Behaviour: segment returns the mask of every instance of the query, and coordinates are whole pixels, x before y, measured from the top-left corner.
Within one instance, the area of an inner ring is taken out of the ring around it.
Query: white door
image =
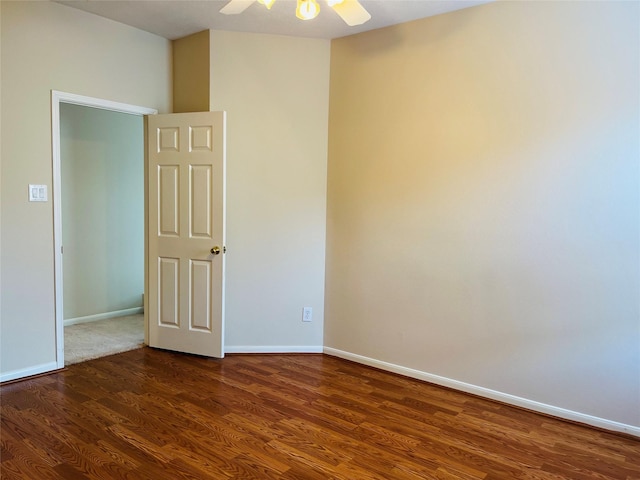
[[[149,346],[212,357],[223,358],[224,314],[225,188],[225,112],[202,112],[147,116],[148,208],[148,334]]]

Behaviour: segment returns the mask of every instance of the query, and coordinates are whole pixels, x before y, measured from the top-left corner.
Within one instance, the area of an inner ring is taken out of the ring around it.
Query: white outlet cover
[[[29,202],[47,202],[48,200],[47,185],[43,185],[29,184]]]

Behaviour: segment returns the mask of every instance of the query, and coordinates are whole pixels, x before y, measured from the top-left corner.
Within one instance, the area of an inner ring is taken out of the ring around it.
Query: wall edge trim
[[[143,307],[135,307],[132,308],[102,313],[79,317],[72,318],[64,320],[64,326],[66,327],[72,325],[97,321],[107,319],[130,315],[134,315],[143,313],[144,311]]]
[[[27,368],[11,371],[0,375],[0,383],[41,374],[60,369],[56,361],[42,364]]]
[[[224,354],[257,353],[323,353],[323,346],[224,346]]]
[[[631,435],[640,438],[640,427],[630,425],[566,409],[482,387],[414,369],[367,357],[353,353],[325,346],[324,353],[333,356],[401,375],[483,397],[537,412],[607,430]]]

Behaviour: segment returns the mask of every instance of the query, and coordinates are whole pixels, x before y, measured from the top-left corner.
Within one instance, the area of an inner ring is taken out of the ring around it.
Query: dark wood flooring
[[[78,364],[59,373],[1,386],[1,479],[6,480],[142,479],[165,480],[196,479],[350,479],[640,479],[640,441],[562,421],[323,355],[233,355],[221,360],[214,360],[146,348]]]

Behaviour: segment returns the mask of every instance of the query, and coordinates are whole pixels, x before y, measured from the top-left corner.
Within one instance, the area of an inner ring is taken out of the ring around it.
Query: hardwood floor
[[[41,480],[110,479],[311,479],[640,479],[640,441],[565,422],[323,355],[232,355],[220,361],[144,348],[79,364],[58,373],[1,387],[1,478]]]

